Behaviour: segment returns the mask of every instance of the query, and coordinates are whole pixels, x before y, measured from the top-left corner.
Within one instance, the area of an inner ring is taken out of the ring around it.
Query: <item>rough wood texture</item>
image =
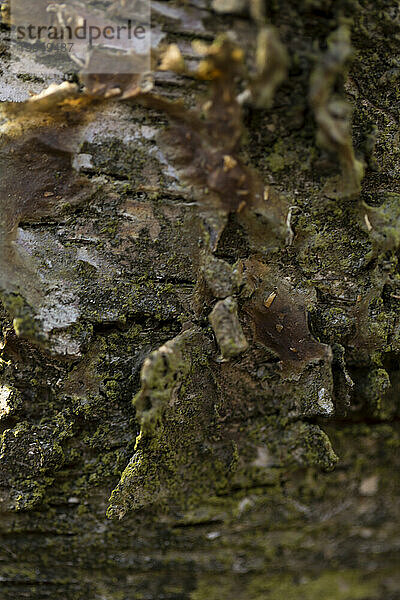
[[[68,104],[71,87],[59,89],[49,105],[3,104],[0,191],[2,344],[0,403],[0,528],[0,599],[131,600],[292,600],[399,600],[400,446],[400,283],[398,256],[400,217],[399,74],[400,20],[398,3],[391,0],[281,1],[263,2],[193,0],[189,2],[153,2],[154,29],[179,46],[189,69],[199,64],[190,42],[196,38],[210,43],[229,28],[237,41],[217,42],[201,64],[204,80],[168,71],[156,73],[155,94],[125,100],[89,100],[77,90],[75,109]],[[50,82],[12,76],[2,47],[1,99],[10,103],[27,101],[29,90],[39,94]],[[165,103],[181,97],[193,112]]]

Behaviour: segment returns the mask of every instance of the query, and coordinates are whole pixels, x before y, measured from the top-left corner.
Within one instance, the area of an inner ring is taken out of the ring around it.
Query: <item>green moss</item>
[[[268,155],[267,159],[267,163],[272,172],[275,173],[280,171],[284,169],[287,163],[287,158],[286,156],[284,144],[282,140],[279,140],[274,146],[272,153]]]
[[[224,575],[216,575],[207,579],[201,579],[196,589],[190,596],[190,600],[227,600],[233,597],[239,600],[244,600],[249,597],[253,600],[280,600],[285,597],[289,600],[296,600],[300,598],[307,600],[319,600],[323,598],[327,600],[364,600],[375,598],[379,588],[380,578],[379,574],[367,578],[361,571],[346,569],[338,572],[332,571],[325,571],[317,577],[303,575],[299,583],[298,578],[285,574],[276,575],[267,573],[263,576],[255,576],[251,578],[239,577],[228,578]]]
[[[6,294],[2,293],[2,299],[5,307],[13,319],[13,326],[15,331],[18,336],[35,339],[38,341],[42,340],[44,337],[40,329],[39,324],[35,321],[34,312],[32,308],[28,304],[23,296],[19,294]]]
[[[286,381],[273,357],[254,343],[251,324],[239,305],[239,316],[250,350],[221,364],[207,322],[193,304],[189,290],[197,276],[198,244],[208,245],[212,236],[188,225],[193,213],[202,213],[197,205],[186,219],[177,216],[172,234],[160,217],[166,205],[177,207],[182,201],[162,183],[142,201],[153,201],[162,236],[154,242],[145,232],[137,239],[121,237],[117,203],[153,178],[158,168],[149,157],[149,144],[110,142],[90,146],[97,173],[107,173],[107,187],[80,215],[68,212],[57,226],[71,249],[83,242],[70,241],[86,222],[93,222],[100,257],[114,257],[119,267],[112,275],[81,262],[73,273],[63,267],[60,275],[78,288],[82,320],[68,331],[82,342],[83,357],[56,359],[6,332],[1,381],[19,392],[4,422],[8,433],[20,417],[38,426],[49,446],[36,452],[37,462],[28,463],[30,447],[22,447],[21,438],[34,442],[31,430],[20,428],[17,451],[8,444],[2,456],[2,476],[16,494],[11,503],[19,515],[5,514],[5,598],[38,596],[53,585],[53,595],[68,598],[180,597],[256,600],[290,598],[345,600],[387,597],[397,584],[397,565],[390,571],[398,541],[396,504],[399,439],[395,419],[399,387],[394,362],[400,348],[397,298],[398,198],[390,198],[398,172],[397,125],[393,117],[398,97],[391,73],[379,80],[387,65],[388,48],[396,49],[395,21],[381,2],[366,6],[347,1],[345,10],[356,8],[353,42],[361,56],[345,88],[354,105],[354,147],[363,152],[364,137],[376,120],[376,142],[371,148],[363,198],[381,210],[368,212],[373,231],[366,231],[363,211],[371,208],[343,197],[343,189],[324,187],[324,183],[334,184],[341,156],[316,152],[313,121],[307,105],[312,58],[340,19],[344,4],[309,0],[302,3],[266,3],[267,19],[282,29],[292,57],[291,74],[272,111],[243,110],[250,127],[243,160],[258,166],[265,182],[277,189],[283,206],[292,206],[293,244],[285,246],[285,233],[271,252],[273,233],[261,226],[256,257],[307,293],[312,334],[328,344],[341,343],[340,368],[356,380],[350,417],[366,422],[349,427],[346,417],[317,425],[315,395],[319,382],[330,382],[329,374],[314,365],[294,381]],[[138,370],[151,351],[171,339],[189,319],[199,325],[201,336],[164,361],[158,353],[146,378],[139,383]],[[217,253],[228,263],[250,255],[247,230],[239,229],[235,216],[221,238]],[[37,340],[31,309],[15,302],[16,331]],[[104,521],[104,501],[112,488],[110,516],[126,515],[123,523]],[[363,496],[363,482],[377,476],[379,496]],[[222,298],[230,287],[215,285],[216,270],[207,272],[209,286]],[[154,124],[142,108],[130,108],[134,120]],[[223,17],[212,15],[206,27],[224,26]],[[331,94],[344,96],[340,73]],[[7,581],[14,577],[29,580],[25,589]],[[187,293],[170,281],[185,281]],[[330,472],[338,453],[341,468]],[[241,19],[243,37],[251,21]],[[326,198],[326,192],[342,197],[340,202]],[[181,86],[170,86],[171,94],[181,94]],[[360,570],[349,569],[349,555]],[[115,177],[130,178],[130,183],[117,183]],[[380,419],[394,419],[390,425],[379,425]],[[336,404],[342,392],[335,384]],[[353,171],[357,183],[362,172]]]
[[[285,575],[274,576],[269,580],[263,582],[261,578],[252,582],[249,590],[249,594],[254,600],[258,597],[262,598],[262,593],[271,600],[279,600],[284,597],[288,600],[296,600],[300,597],[305,600],[318,600],[322,598],[325,600],[359,600],[373,597],[377,592],[379,585],[379,577],[366,578],[364,574],[359,571],[349,569],[338,572],[330,571],[326,571],[316,578],[309,577],[303,577],[302,583],[296,584],[294,579],[289,576]]]

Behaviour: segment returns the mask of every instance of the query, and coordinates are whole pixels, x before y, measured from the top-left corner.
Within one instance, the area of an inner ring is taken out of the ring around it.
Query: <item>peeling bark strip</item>
[[[237,314],[237,306],[235,301],[231,296],[224,300],[217,302],[209,316],[209,320],[215,333],[219,347],[221,351],[222,357],[226,359],[237,355],[245,351],[248,347],[248,343],[243,333]]]
[[[0,453],[0,600],[31,599],[274,600],[294,598],[344,600],[395,600],[399,589],[399,432],[400,289],[398,260],[400,176],[398,70],[399,8],[392,2],[243,2],[236,0],[182,3],[153,1],[154,74],[150,77],[80,74],[82,85],[14,76],[4,59],[1,81],[0,200],[1,244]],[[113,2],[115,14],[128,15],[135,0]],[[20,62],[28,68],[33,48],[20,47]],[[8,32],[0,29],[0,50]]]
[[[265,265],[256,261],[248,261],[244,267],[248,286],[252,287],[257,279],[261,281],[252,293],[250,301],[244,304],[244,309],[251,317],[251,324],[255,341],[265,346],[277,354],[280,360],[280,365],[286,376],[292,373],[301,372],[310,362],[326,361],[330,363],[332,359],[332,353],[330,347],[316,341],[311,335],[308,327],[306,309],[301,295],[292,288],[288,282],[271,273]],[[275,290],[268,294],[269,289]]]
[[[334,86],[337,78],[343,70],[351,54],[350,37],[350,30],[342,24],[328,39],[328,52],[322,57],[311,75],[309,96],[311,105],[315,112],[315,116],[318,126],[317,139],[322,146],[337,153],[342,169],[342,176],[343,180],[338,182],[339,189],[338,194],[345,197],[355,197],[359,196],[361,182],[364,172],[363,163],[355,158],[351,136],[350,113],[350,108],[348,104],[333,95]]]

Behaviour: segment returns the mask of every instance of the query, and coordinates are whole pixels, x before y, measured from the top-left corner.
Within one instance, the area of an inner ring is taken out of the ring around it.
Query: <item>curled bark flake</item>
[[[325,55],[321,57],[311,76],[309,97],[310,103],[315,113],[315,118],[318,126],[317,141],[324,148],[337,153],[342,171],[342,179],[339,191],[340,195],[346,197],[351,197],[359,195],[364,169],[363,164],[356,159],[352,143],[351,128],[351,120],[347,103],[340,99],[335,98],[333,91],[338,76],[342,73],[351,54],[350,33],[346,26],[340,26],[328,39],[328,50]]]
[[[174,394],[178,390],[182,380],[190,370],[191,362],[191,353],[196,342],[201,337],[198,329],[189,329],[183,333],[167,342],[157,350],[151,353],[144,361],[141,372],[141,388],[134,400],[138,418],[141,426],[141,435],[150,434],[159,422]]]
[[[216,298],[225,298],[233,294],[237,281],[237,277],[236,270],[229,265],[226,261],[217,258],[211,255],[207,255],[204,259],[201,271],[201,274],[208,288]]]
[[[1,225],[9,234],[13,231],[21,218],[28,219],[50,214],[64,202],[74,202],[80,200],[87,182],[72,169],[72,153],[77,150],[81,141],[81,130],[91,117],[86,109],[92,101],[84,96],[78,96],[77,86],[65,82],[60,85],[53,84],[41,93],[22,103],[2,103],[1,112],[6,119],[1,128],[2,136],[0,152],[4,169],[0,190],[0,217]]]
[[[66,101],[71,101],[79,98],[78,85],[67,82],[60,84],[52,84],[40,93],[33,96],[24,102],[5,102],[1,104],[1,111],[7,116],[12,116],[16,117],[20,115],[26,116],[33,113],[43,113],[57,108]]]
[[[307,320],[307,313],[304,300],[299,293],[295,291],[289,283],[272,274],[266,267],[257,261],[248,260],[245,264],[245,277],[252,291],[250,300],[244,304],[243,309],[250,317],[250,324],[253,331],[254,340],[272,351],[279,357],[281,369],[285,376],[302,372],[309,363],[322,361],[331,362],[331,352],[330,348],[314,339],[309,330]]]
[[[209,316],[209,320],[217,339],[218,344],[220,348],[222,357],[225,359],[235,356],[245,351],[248,347],[248,343],[245,337],[237,315],[237,304],[233,297],[228,297],[223,300],[217,302]]]
[[[256,191],[251,170],[240,160],[237,154],[242,133],[241,108],[236,99],[236,87],[235,78],[243,70],[243,51],[226,36],[220,38],[210,45],[199,43],[195,44],[196,51],[203,56],[196,74],[198,78],[210,81],[211,95],[207,102],[187,112],[181,105],[177,111],[172,102],[161,107],[168,115],[172,122],[171,127],[164,134],[163,138],[168,156],[177,168],[184,181],[195,186],[196,199],[204,205],[219,208],[226,212],[237,212],[250,202]],[[144,102],[155,103],[150,99],[144,99]]]
[[[193,42],[194,50],[203,57],[196,72],[186,70],[178,48],[173,44],[166,50],[160,68],[175,67],[185,74],[209,81],[210,95],[208,100],[189,110],[180,102],[172,102],[152,94],[137,95],[136,101],[150,108],[163,111],[170,118],[171,126],[163,134],[161,141],[165,146],[165,152],[185,182],[193,187],[195,198],[201,205],[224,213],[235,212],[241,213],[247,208],[264,211],[264,187],[259,176],[238,157],[243,130],[241,105],[237,95],[237,77],[246,75],[243,50],[228,36],[220,36],[211,46],[201,42]],[[270,103],[277,87],[285,76],[287,61],[286,54],[273,29],[266,29],[260,36],[258,59],[258,74],[254,82],[255,97],[262,97],[262,104]]]
[[[245,206],[238,216],[238,220],[246,231],[249,243],[253,251],[269,252],[281,247],[286,242],[289,231],[287,223],[288,203],[284,195],[278,192],[272,187],[264,187],[259,177],[255,174],[253,178],[253,185],[256,186],[257,192],[253,194],[251,206]]]
[[[122,518],[127,512],[170,497],[177,499],[184,504],[196,488],[196,493],[210,493],[210,488],[221,486],[233,463],[232,441],[226,440],[215,444],[214,407],[215,388],[208,361],[211,345],[200,329],[191,327],[169,341],[149,356],[144,362],[141,373],[141,388],[134,401],[141,429],[136,439],[135,451],[124,471],[118,484],[112,493],[107,513],[110,518]],[[200,467],[193,470],[193,456],[201,455],[202,459]],[[210,482],[210,472],[216,472],[216,482]]]
[[[262,27],[259,32],[257,38],[256,61],[257,75],[251,83],[250,89],[254,104],[258,108],[269,108],[272,103],[276,90],[286,78],[289,61],[288,54],[275,29],[271,27]]]
[[[164,111],[170,117],[171,126],[162,137],[166,154],[177,169],[182,179],[193,188],[194,195],[199,204],[209,210],[219,212],[223,215],[232,212],[238,213],[240,222],[246,229],[253,247],[259,249],[269,249],[280,245],[286,234],[285,220],[287,209],[286,202],[275,194],[266,195],[263,182],[256,172],[245,164],[239,155],[241,138],[243,133],[241,99],[237,96],[236,83],[237,76],[246,76],[243,51],[227,36],[222,36],[209,46],[201,42],[194,43],[194,48],[203,58],[196,73],[196,77],[210,81],[210,97],[205,103],[191,110],[185,110],[182,105],[149,95],[137,98],[139,102]],[[256,104],[265,106],[270,103],[277,87],[285,77],[287,65],[287,54],[272,27],[260,31],[257,60],[258,74],[251,84]]]
[[[18,225],[21,220],[37,220],[43,217],[58,214],[64,205],[72,205],[82,202],[92,194],[92,186],[86,178],[79,176],[72,166],[73,154],[80,146],[82,128],[90,117],[90,113],[86,110],[92,101],[85,96],[78,96],[77,86],[67,83],[59,85],[52,84],[48,89],[24,102],[18,103],[4,102],[1,107],[1,113],[5,118],[1,128],[0,158],[3,170],[0,186],[0,267],[0,288],[18,293],[24,289],[24,297],[32,301],[32,294],[36,296],[41,286],[36,275],[31,270],[28,256],[22,257],[14,243]]]

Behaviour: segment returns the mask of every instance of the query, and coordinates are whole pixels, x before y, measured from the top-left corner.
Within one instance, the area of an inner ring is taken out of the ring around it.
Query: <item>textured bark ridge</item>
[[[14,76],[7,66],[7,18],[1,28],[0,275],[2,341],[0,371],[0,598],[143,600],[263,599],[392,600],[400,599],[399,554],[400,280],[398,262],[400,206],[399,93],[400,13],[396,2],[358,0],[283,2],[196,0],[190,2],[153,2],[155,79],[81,75],[80,84],[59,80],[51,88],[45,78]],[[29,46],[21,49],[21,61],[31,61]],[[116,10],[129,10],[129,2],[116,3]]]

